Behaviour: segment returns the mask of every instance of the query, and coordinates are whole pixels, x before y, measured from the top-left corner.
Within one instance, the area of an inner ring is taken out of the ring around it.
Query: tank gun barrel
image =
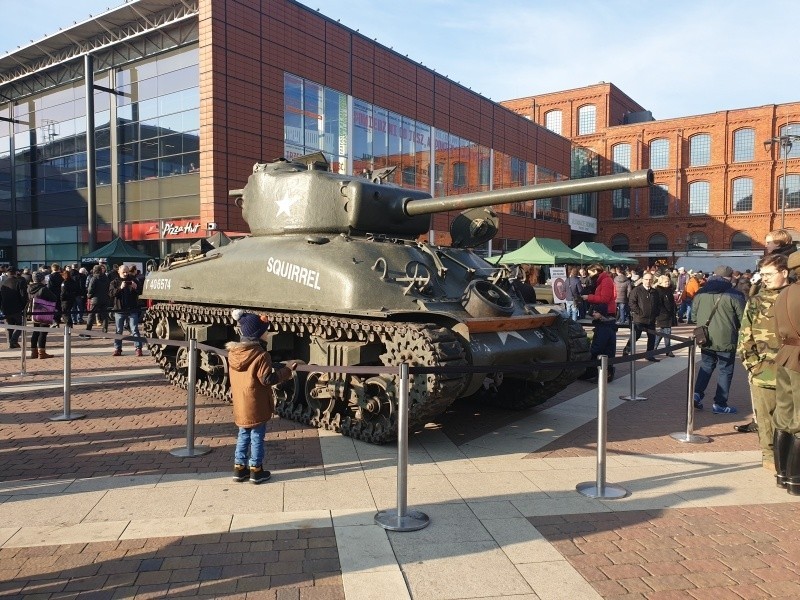
[[[522,187],[471,193],[462,195],[424,199],[407,199],[403,207],[406,215],[411,216],[419,215],[513,203],[560,196],[612,190],[648,187],[654,180],[652,170],[646,169],[633,172],[548,183],[536,184]]]

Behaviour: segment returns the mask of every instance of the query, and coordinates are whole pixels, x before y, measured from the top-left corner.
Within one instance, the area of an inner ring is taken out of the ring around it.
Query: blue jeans
[[[251,467],[262,467],[264,456],[264,438],[266,431],[266,422],[251,428],[239,427],[237,442],[235,452],[235,464],[240,465],[248,465]]]
[[[695,393],[699,395],[700,399],[704,398],[705,392],[714,369],[718,367],[717,384],[714,400],[714,404],[721,406],[727,406],[729,393],[733,375],[735,363],[735,354],[732,352],[718,352],[702,348],[700,365],[697,375],[695,386]]]
[[[139,319],[139,310],[128,312],[115,312],[114,315],[116,334],[120,335],[123,334],[125,321],[128,321],[131,334],[136,337],[140,336],[138,327]],[[118,339],[114,339],[114,348],[121,351],[122,347],[122,340]],[[141,349],[143,345],[141,341],[134,342],[136,349]]]
[[[657,350],[661,340],[663,339],[665,348],[668,349],[671,347],[671,341],[669,337],[665,337],[668,335],[671,335],[671,327],[662,327],[656,329],[657,333],[655,340],[653,349]],[[666,334],[665,336],[660,335],[661,333]]]
[[[628,303],[621,302],[617,304],[617,322],[621,324],[627,323],[630,319]]]
[[[578,307],[574,301],[566,300],[565,305],[566,317],[571,319],[577,321],[579,317],[579,311]]]
[[[86,298],[84,297],[78,297],[72,310],[72,319],[73,323],[83,320]]]

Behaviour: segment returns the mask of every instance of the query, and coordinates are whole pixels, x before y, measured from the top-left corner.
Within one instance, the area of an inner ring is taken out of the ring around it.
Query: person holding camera
[[[269,480],[272,474],[263,468],[266,422],[272,418],[274,410],[274,398],[272,387],[290,379],[298,363],[294,362],[287,365],[273,362],[261,339],[269,327],[267,317],[235,309],[231,314],[238,323],[240,341],[227,342],[229,374],[233,406],[234,422],[239,428],[234,458],[234,481],[241,482],[249,479],[251,483],[259,484]]]
[[[109,295],[113,303],[114,317],[117,335],[122,335],[126,321],[133,336],[140,338],[138,326],[139,320],[139,308],[138,299],[140,292],[139,286],[133,279],[127,266],[121,265],[118,269],[119,277],[110,283],[109,290]],[[122,352],[122,339],[115,339],[113,356],[120,356]],[[142,356],[142,341],[138,339],[134,342],[136,356]]]

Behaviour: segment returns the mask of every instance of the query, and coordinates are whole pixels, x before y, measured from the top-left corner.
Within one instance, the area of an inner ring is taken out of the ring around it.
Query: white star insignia
[[[276,216],[280,216],[282,214],[286,214],[287,216],[291,216],[290,210],[293,205],[297,200],[297,198],[290,197],[285,195],[282,199],[275,201],[278,206],[278,211]]]
[[[497,333],[501,341],[501,344],[505,346],[507,339],[509,336],[517,338],[523,341],[526,341],[524,337],[516,331],[512,331],[506,332],[502,331],[498,331]]]

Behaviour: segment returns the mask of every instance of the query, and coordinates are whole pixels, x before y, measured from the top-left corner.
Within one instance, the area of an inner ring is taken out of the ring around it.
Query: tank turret
[[[647,171],[439,198],[382,182],[386,171],[365,177],[330,174],[320,154],[303,160],[256,164],[244,188],[233,192],[253,235],[219,247],[201,243],[168,258],[147,276],[142,296],[151,304],[142,322],[145,336],[159,340],[193,339],[220,348],[239,335],[230,311],[240,308],[269,317],[269,330],[263,338],[275,360],[299,359],[321,368],[317,371],[297,373],[294,380],[276,390],[277,410],[282,416],[375,443],[390,441],[396,436],[397,381],[395,376],[327,372],[324,367],[394,366],[404,362],[416,366],[447,367],[481,366],[488,372],[466,373],[456,370],[411,376],[409,425],[416,429],[437,418],[455,399],[469,396],[503,407],[527,408],[545,401],[575,380],[581,369],[543,369],[546,363],[568,364],[589,359],[588,341],[581,327],[550,307],[526,303],[517,291],[508,268],[490,264],[470,249],[494,236],[498,220],[490,205],[620,188],[645,187],[653,181],[651,171]],[[202,351],[196,376],[198,393],[221,399],[230,398],[227,361],[221,354]],[[154,342],[149,350],[172,382],[185,388],[189,380],[186,348]],[[451,247],[437,246],[417,239],[429,230],[431,213],[468,209],[453,222]],[[526,365],[527,370],[503,373],[504,365]]]
[[[381,177],[370,178],[339,175],[328,172],[324,159],[320,153],[303,162],[282,160],[271,163],[257,163],[244,189],[230,191],[236,197],[253,236],[276,235],[287,233],[358,234],[375,233],[398,236],[416,237],[430,230],[430,214],[513,203],[558,196],[646,186],[653,183],[652,171],[648,170],[584,179],[564,181],[438,198],[433,198],[424,192],[412,190],[381,182]]]

